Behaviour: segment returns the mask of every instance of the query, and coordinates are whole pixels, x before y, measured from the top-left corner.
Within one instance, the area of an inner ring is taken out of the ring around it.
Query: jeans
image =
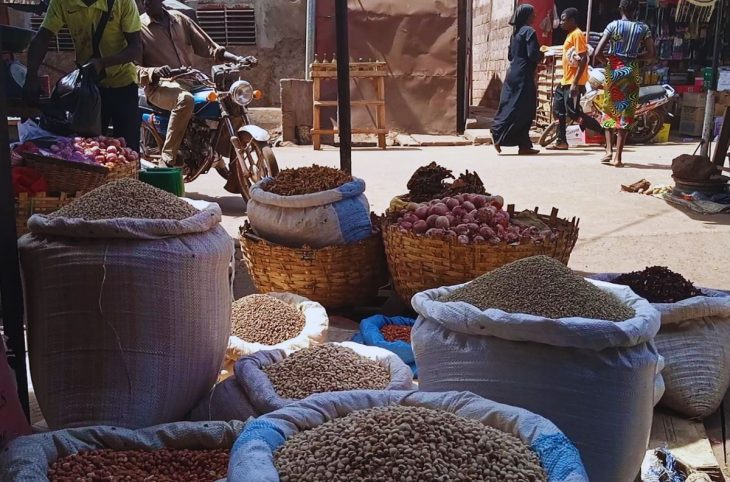
[[[106,135],[106,131],[111,122],[115,137],[123,137],[126,141],[127,146],[139,153],[141,119],[138,104],[139,101],[137,84],[131,84],[127,86],[118,88],[100,87],[102,106],[101,112],[102,132]]]

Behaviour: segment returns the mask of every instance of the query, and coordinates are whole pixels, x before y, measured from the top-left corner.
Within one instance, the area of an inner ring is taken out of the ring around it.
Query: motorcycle
[[[668,103],[675,94],[674,89],[668,85],[654,85],[652,86],[640,87],[638,104],[635,113],[635,123],[630,131],[628,141],[632,143],[647,143],[656,136],[663,127],[667,113],[662,106]],[[589,81],[586,85],[586,93],[581,99],[581,107],[584,113],[598,120],[602,114],[603,91],[605,79],[605,70],[601,68],[589,68]],[[559,125],[557,119],[546,128],[538,143],[543,147],[553,144],[557,138]],[[575,123],[571,119],[570,123]]]
[[[248,114],[248,105],[262,94],[241,78],[241,73],[256,65],[256,60],[250,57],[238,64],[222,64],[212,66],[212,80],[198,70],[186,68],[174,70],[166,80],[181,82],[191,86],[190,91],[194,99],[194,111],[176,158],[183,167],[184,182],[189,183],[213,168],[227,181],[226,189],[240,194],[245,201],[249,201],[249,188],[266,176],[275,176],[278,172],[277,162],[268,142],[270,137],[267,131],[251,123]],[[140,153],[142,158],[161,165],[161,154],[171,112],[161,109],[149,103],[144,95],[140,94],[139,106],[142,118],[140,144]]]

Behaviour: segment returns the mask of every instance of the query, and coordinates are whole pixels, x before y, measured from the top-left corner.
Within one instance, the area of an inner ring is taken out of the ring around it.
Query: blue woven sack
[[[410,343],[399,341],[390,342],[385,339],[381,331],[382,327],[388,324],[413,327],[416,320],[411,318],[398,316],[390,317],[379,315],[375,315],[364,319],[360,322],[360,332],[353,336],[352,341],[364,344],[370,346],[376,346],[390,351],[396,354],[405,363],[410,367],[413,372],[414,376],[417,376],[417,369],[414,354]]]

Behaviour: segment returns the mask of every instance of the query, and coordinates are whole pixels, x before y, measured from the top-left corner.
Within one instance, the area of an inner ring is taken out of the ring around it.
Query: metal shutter
[[[65,26],[53,39],[50,43],[49,50],[58,52],[65,51],[74,51],[74,47],[72,38],[68,29]],[[31,18],[31,29],[38,31],[41,25],[44,17],[39,15],[33,15]]]
[[[230,8],[226,7],[208,8],[200,7],[197,11],[198,21],[200,25],[216,43],[226,46],[231,45],[256,45],[256,33],[254,9],[250,8]]]

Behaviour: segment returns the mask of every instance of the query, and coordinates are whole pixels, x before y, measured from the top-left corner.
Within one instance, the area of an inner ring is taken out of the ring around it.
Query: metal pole
[[[588,3],[587,19],[586,28],[586,40],[589,41],[590,39],[590,35],[592,19],[592,14],[593,0],[589,0]],[[560,15],[560,11],[558,14]]]
[[[310,65],[314,62],[315,48],[316,22],[316,0],[307,0],[306,23],[307,21],[306,30],[305,59],[305,77],[307,80],[311,80],[311,76]]]
[[[335,0],[336,41],[337,49],[336,55],[337,63],[338,103],[338,128],[340,144],[340,168],[347,173],[351,173],[351,116],[350,93],[349,53],[348,34],[348,21],[347,0]]]
[[[15,221],[15,205],[11,173],[11,167],[7,118],[8,113],[5,80],[4,76],[0,75],[0,120],[6,124],[0,127],[0,300],[2,307],[2,317],[4,332],[8,339],[8,363],[15,373],[20,401],[27,418],[30,422],[29,402],[23,318],[23,302],[17,246],[17,237]]]
[[[713,57],[711,78],[709,87],[706,98],[706,104],[701,148],[700,153],[703,156],[709,156],[714,126],[714,113],[715,95],[717,90],[719,66],[720,48],[722,33],[723,6],[724,0],[717,0],[715,13],[716,17],[715,34],[713,50]]]

